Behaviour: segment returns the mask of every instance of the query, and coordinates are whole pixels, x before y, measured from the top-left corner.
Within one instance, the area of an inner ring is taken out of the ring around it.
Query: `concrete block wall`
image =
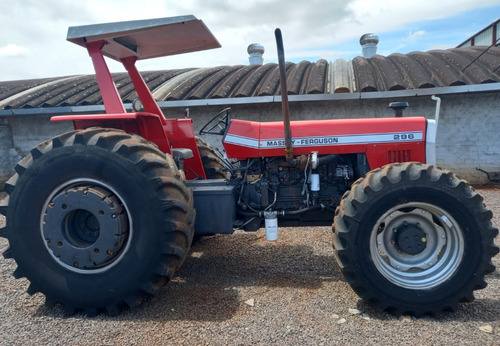
[[[487,182],[487,176],[475,168],[491,172],[500,172],[500,146],[497,133],[500,132],[500,93],[486,93],[442,95],[441,113],[438,131],[437,150],[437,165],[454,171],[463,178],[477,184]],[[411,106],[404,111],[405,116],[418,115],[434,118],[435,102],[428,96],[416,96],[400,99],[378,99],[290,102],[291,120],[381,117],[393,117],[393,111],[387,107],[391,101],[407,101]],[[36,145],[60,133],[72,130],[71,123],[50,123],[50,115],[19,115],[0,118],[0,181],[2,185],[14,172],[15,163],[30,151]],[[231,105],[233,118],[257,121],[278,121],[282,120],[280,103],[261,103],[255,104]],[[193,119],[196,133],[215,114],[225,106],[198,106],[190,108],[190,115]],[[185,108],[167,108],[163,110],[167,117],[183,117]],[[220,147],[221,136],[205,136],[206,140],[216,147]]]
[[[18,158],[17,155],[11,155],[11,151],[15,149],[12,142],[12,132],[11,127],[9,123],[6,119],[0,119],[0,176],[0,181],[5,181],[11,175],[14,165],[14,161]]]
[[[441,109],[436,148],[437,154],[437,164],[442,167],[454,171],[462,178],[476,184],[487,183],[487,175],[477,170],[479,168],[489,172],[500,172],[500,141],[498,140],[500,131],[500,93],[489,93],[461,94],[441,95]],[[430,119],[434,119],[436,103],[428,96],[415,96],[399,99],[371,99],[290,103],[291,120],[320,119],[364,118],[373,117],[393,117],[393,111],[387,106],[392,101],[407,101],[411,106],[404,111],[404,116],[424,116]],[[281,104],[232,105],[232,118],[260,121],[281,121]],[[189,109],[197,132],[207,120],[225,107],[205,106]],[[218,146],[221,139],[216,136],[207,136],[205,139],[214,146]],[[166,114],[183,114],[184,109],[167,109]]]
[[[17,162],[30,152],[30,150],[40,143],[61,133],[73,130],[72,123],[61,122],[55,123],[50,121],[51,115],[41,115],[27,115],[11,116],[0,118],[0,188],[14,173],[14,169]]]

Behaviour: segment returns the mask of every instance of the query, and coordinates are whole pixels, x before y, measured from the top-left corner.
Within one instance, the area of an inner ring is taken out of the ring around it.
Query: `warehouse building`
[[[497,138],[500,127],[500,47],[475,46],[478,38],[469,38],[470,43],[453,49],[390,55],[386,57],[375,54],[378,39],[374,34],[363,35],[361,42],[366,56],[360,56],[348,61],[344,60],[286,63],[291,120],[384,117],[394,116],[388,104],[395,101],[406,101],[411,106],[404,111],[404,116],[419,115],[434,119],[436,103],[431,98],[432,94],[442,99],[437,144],[437,163],[442,167],[450,169],[474,183],[484,183],[500,176],[500,145]],[[143,76],[167,117],[184,117],[188,112],[197,130],[216,113],[229,106],[233,118],[261,121],[281,120],[278,67],[273,63],[263,63],[264,47],[254,44],[249,46],[250,65],[225,66],[144,72]],[[0,82],[0,181],[4,182],[14,172],[15,164],[37,144],[60,133],[74,129],[71,123],[49,122],[52,115],[104,113],[100,92],[93,74],[41,79]],[[114,73],[113,77],[123,101],[130,110],[137,95],[126,73]],[[209,136],[206,140],[217,146],[221,139]],[[496,22],[491,29],[498,38],[498,27]]]

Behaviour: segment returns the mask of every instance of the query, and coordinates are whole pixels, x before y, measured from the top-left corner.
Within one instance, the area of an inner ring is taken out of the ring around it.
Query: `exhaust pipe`
[[[284,128],[285,144],[285,156],[287,161],[289,162],[293,161],[293,152],[291,135],[290,122],[287,84],[284,51],[281,31],[278,27],[275,31],[275,36],[277,45],[278,59],[280,78],[281,92],[282,108]]]

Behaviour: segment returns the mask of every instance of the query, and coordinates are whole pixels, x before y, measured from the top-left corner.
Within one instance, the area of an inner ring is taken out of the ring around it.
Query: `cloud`
[[[266,50],[264,56],[265,62],[276,61],[276,48],[274,40],[274,29],[279,26],[282,30],[287,58],[292,59],[323,57],[328,59],[342,56],[338,49],[351,52],[359,50],[358,40],[361,35],[368,32],[377,32],[390,51],[399,44],[421,43],[424,39],[430,41],[435,35],[433,30],[423,30],[419,23],[435,19],[447,17],[475,8],[498,5],[498,0],[409,0],[405,1],[387,0],[287,0],[181,0],[176,1],[154,0],[18,0],[0,2],[0,20],[2,24],[2,32],[0,36],[1,58],[11,54],[21,54],[23,58],[10,60],[8,64],[0,64],[0,78],[4,80],[93,73],[91,62],[83,49],[65,41],[68,26],[193,14],[204,22],[222,44],[221,49],[144,61],[145,70],[244,64],[248,64],[247,45],[256,42],[263,44]],[[390,46],[385,34],[398,31],[398,35]],[[124,69],[116,64],[111,64],[111,72],[120,72]],[[14,47],[7,48],[10,44],[29,49],[16,51]]]
[[[406,41],[408,41],[413,43],[419,40],[427,34],[428,33],[424,30],[420,30],[415,32],[410,32],[406,38],[403,39]]]
[[[0,48],[0,58],[5,58],[20,57],[27,56],[29,51],[28,47],[21,46],[14,44],[8,44]]]

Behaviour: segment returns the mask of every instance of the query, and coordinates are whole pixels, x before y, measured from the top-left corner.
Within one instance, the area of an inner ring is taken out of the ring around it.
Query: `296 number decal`
[[[411,134],[394,134],[394,140],[411,140],[415,139],[415,135],[410,133]]]

